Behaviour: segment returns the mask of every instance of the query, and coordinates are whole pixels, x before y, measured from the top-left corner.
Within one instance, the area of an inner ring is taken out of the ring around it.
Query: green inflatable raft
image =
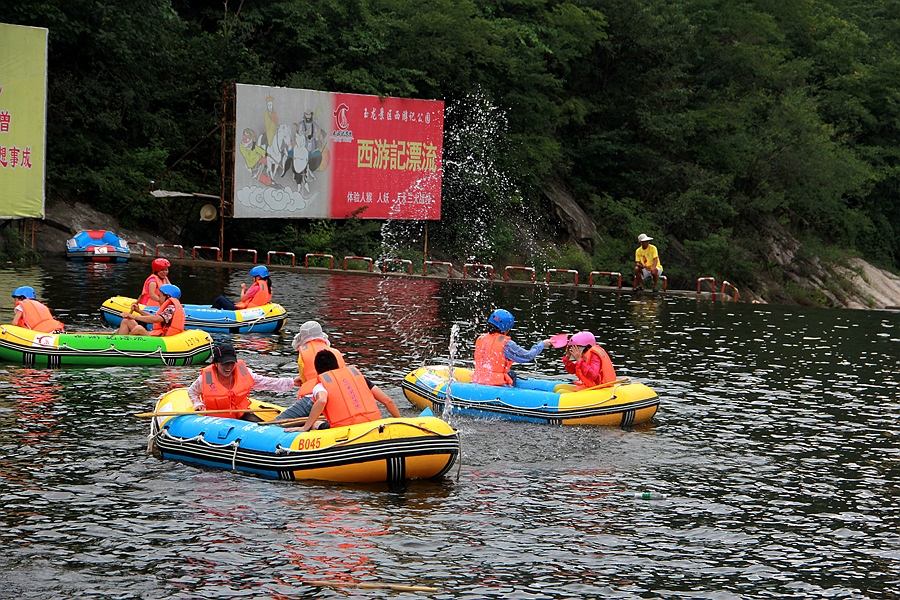
[[[0,326],[0,360],[32,367],[55,367],[73,365],[90,366],[141,365],[183,365],[200,364],[206,362],[211,354],[212,340],[208,333],[198,330],[188,330],[177,335],[165,337],[149,336],[127,336],[97,332],[50,334],[5,324]]]

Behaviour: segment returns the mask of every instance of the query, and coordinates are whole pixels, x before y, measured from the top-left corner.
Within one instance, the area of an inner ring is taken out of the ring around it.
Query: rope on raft
[[[518,409],[528,408],[520,405],[510,404],[498,398],[478,400],[480,399],[455,398],[450,397],[456,400],[468,403],[481,404],[489,404],[495,406],[499,405],[507,408]],[[571,407],[567,407],[567,410],[591,408],[605,404],[617,398],[615,391],[619,386],[625,384],[618,384],[611,387],[612,394],[609,398],[590,404],[583,404]],[[561,414],[565,412],[557,409],[557,412],[548,412],[548,414]],[[548,406],[545,404],[541,407],[536,407],[531,410],[539,410]],[[446,394],[443,399],[446,403]],[[558,395],[554,392],[546,392]]]
[[[21,341],[27,343],[29,348],[35,347],[44,348],[49,351],[54,350],[68,350],[75,351],[81,354],[99,354],[106,353],[111,351],[123,356],[134,358],[145,358],[157,355],[164,363],[166,351],[160,343],[156,349],[145,352],[120,350],[112,342],[107,348],[97,349],[87,349],[74,347],[65,342],[59,343],[56,347],[44,346],[40,345],[34,346],[34,339],[24,337],[8,330],[5,326],[0,326],[0,333],[7,336]],[[119,336],[122,337],[155,337],[161,340],[163,336]],[[109,335],[111,338],[117,334],[93,333],[93,335]],[[211,351],[212,347],[212,343],[205,343],[198,347],[209,346]],[[51,334],[54,335],[76,335],[74,334]],[[175,354],[177,352],[173,351],[171,353]],[[28,351],[23,348],[22,351]]]
[[[227,311],[224,309],[216,309],[212,307],[201,306],[205,310],[216,310],[224,312],[234,312],[234,318],[223,316],[222,318],[212,317],[202,317],[195,315],[191,315],[186,308],[185,312],[186,318],[191,318],[199,322],[208,323],[215,323],[237,325],[243,325],[250,323],[251,327],[261,320],[268,318],[269,316],[263,307],[269,304],[251,309],[240,309],[232,311]],[[237,321],[237,314],[244,310],[257,310],[255,309],[263,310],[262,315],[251,321]],[[271,315],[272,318],[281,318],[286,317],[286,312],[279,315],[277,314]],[[118,313],[125,309],[116,309]]]
[[[401,425],[420,430],[440,438],[445,438],[458,437],[458,432],[454,430],[454,432],[449,434],[441,433],[420,425],[403,421],[396,421],[398,422],[384,423],[376,425],[352,438],[348,438],[334,443],[333,446],[340,446],[349,444],[356,441],[378,429],[392,425]],[[283,454],[300,453],[305,451],[291,449],[278,444],[276,447],[276,454]]]

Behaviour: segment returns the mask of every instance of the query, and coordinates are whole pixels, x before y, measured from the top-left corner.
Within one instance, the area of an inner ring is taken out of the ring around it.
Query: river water
[[[470,357],[474,338],[492,307],[507,307],[518,319],[513,338],[524,347],[555,333],[592,329],[612,356],[619,373],[649,384],[663,399],[654,423],[634,429],[573,428],[455,419],[462,441],[462,466],[441,482],[414,482],[399,492],[380,487],[281,482],[157,461],[145,453],[148,422],[129,415],[152,408],[157,394],[195,379],[197,367],[35,370],[0,364],[0,598],[416,597],[420,594],[309,586],[304,580],[389,582],[437,587],[434,598],[895,597],[900,586],[898,484],[898,373],[900,365],[900,316],[895,313],[716,303],[686,299],[466,282],[274,272],[274,295],[291,313],[285,334],[233,336],[239,353],[256,371],[283,376],[296,370],[290,338],[307,318],[322,321],[333,342],[396,400],[405,416],[417,414],[398,387],[404,374],[425,363],[447,361],[450,328],[461,326],[461,357]],[[137,294],[148,264],[92,265],[47,258],[41,266],[17,271],[0,268],[1,321],[11,319],[9,293],[16,285],[31,284],[71,329],[102,329],[98,308],[108,296]],[[175,265],[171,274],[187,302],[205,302],[224,289],[235,295],[246,271]],[[560,351],[550,349],[521,372],[549,376],[561,372]],[[669,496],[659,501],[634,498],[642,490]]]

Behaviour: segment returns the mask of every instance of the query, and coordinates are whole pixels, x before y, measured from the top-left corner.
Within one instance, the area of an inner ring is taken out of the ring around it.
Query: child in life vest
[[[508,310],[498,309],[491,313],[487,321],[489,327],[488,332],[481,335],[475,342],[473,382],[479,384],[500,386],[507,385],[514,385],[516,374],[510,370],[514,363],[525,363],[532,360],[551,344],[549,339],[538,342],[532,346],[530,350],[526,350],[517,345],[507,334],[516,322],[513,316]]]
[[[177,286],[170,284],[165,284],[159,287],[164,300],[162,304],[154,314],[140,309],[137,303],[132,304],[130,312],[121,312],[122,321],[117,332],[118,335],[152,336],[172,336],[184,332],[186,316],[180,301],[181,291]],[[149,330],[144,325],[150,326]]]
[[[151,267],[152,273],[146,278],[140,295],[137,301],[139,305],[159,307],[165,300],[160,290],[161,286],[172,283],[168,277],[169,268],[171,265],[170,261],[164,258],[156,258],[151,263]]]
[[[64,325],[59,321],[54,319],[48,307],[35,299],[35,290],[30,286],[20,286],[13,291],[11,295],[15,302],[14,313],[12,325],[44,333],[64,333]]]
[[[236,310],[261,306],[270,303],[272,298],[272,284],[269,269],[263,265],[258,265],[249,270],[249,275],[254,279],[249,289],[245,283],[241,283],[241,297],[236,303],[222,294],[213,300],[212,307],[227,310]]]
[[[314,365],[318,374],[316,379],[307,381],[300,389],[300,399],[278,416],[276,421],[308,416],[306,423],[301,428],[291,428],[286,431],[308,431],[314,427],[318,418],[323,414],[331,427],[349,425],[381,419],[382,415],[376,403],[382,404],[388,411],[392,417],[401,417],[400,413],[392,399],[368,380],[354,366],[339,367],[337,358],[332,351],[326,349],[318,352],[314,359]]]
[[[574,389],[578,390],[596,386],[616,380],[616,374],[609,356],[603,348],[598,345],[594,335],[588,331],[582,331],[575,334],[570,338],[563,361],[566,371],[579,377]]]

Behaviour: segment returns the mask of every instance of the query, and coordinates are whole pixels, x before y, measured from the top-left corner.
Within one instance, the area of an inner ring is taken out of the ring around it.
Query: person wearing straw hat
[[[290,392],[300,384],[299,377],[276,378],[259,375],[250,370],[243,360],[238,360],[233,346],[228,343],[219,343],[213,349],[213,363],[202,369],[198,377],[188,389],[188,394],[195,411],[212,410],[225,410],[234,409],[234,412],[220,415],[225,418],[232,418],[255,422],[263,420],[254,414],[245,412],[250,406],[249,396],[252,390],[266,390],[280,392]]]
[[[642,233],[638,236],[638,241],[641,245],[636,249],[635,256],[635,265],[633,283],[633,289],[638,289],[638,283],[641,282],[641,288],[643,288],[643,284],[652,277],[653,283],[652,290],[656,290],[659,278],[662,273],[663,269],[656,246],[648,243],[654,239]]]
[[[314,360],[317,353],[322,350],[329,350],[335,355],[340,369],[346,366],[343,354],[332,347],[327,335],[323,332],[321,324],[316,321],[311,320],[302,324],[299,331],[292,340],[292,346],[298,353],[297,359],[300,378],[305,382],[316,379],[318,374],[314,364]]]

